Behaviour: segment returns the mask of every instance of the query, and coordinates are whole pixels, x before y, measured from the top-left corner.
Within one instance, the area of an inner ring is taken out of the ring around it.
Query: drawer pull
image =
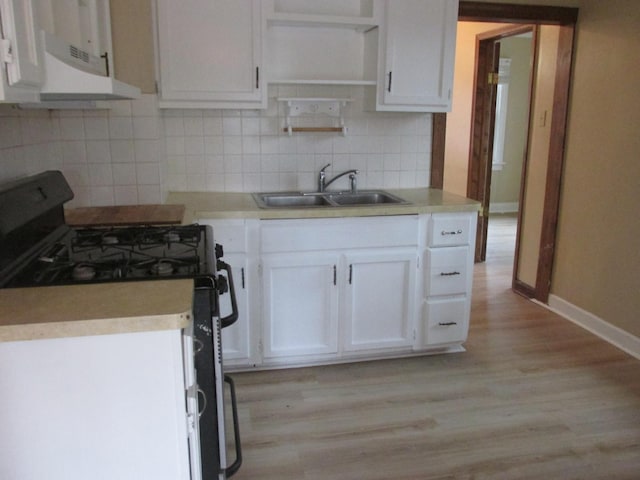
[[[444,231],[446,230],[441,231],[441,235],[443,236],[452,235],[458,235],[463,233],[461,229],[456,230],[458,231]]]
[[[454,271],[450,272],[442,272],[441,271],[440,276],[451,276],[460,275],[461,273],[457,271]]]
[[[457,322],[439,322],[438,325],[441,326],[450,326],[457,325]]]

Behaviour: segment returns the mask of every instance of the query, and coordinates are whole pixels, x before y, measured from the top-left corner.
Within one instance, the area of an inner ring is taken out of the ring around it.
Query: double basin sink
[[[300,208],[323,207],[347,207],[364,206],[387,205],[405,205],[409,203],[401,198],[383,190],[363,190],[356,192],[284,192],[256,193],[252,194],[256,202],[260,208]]]

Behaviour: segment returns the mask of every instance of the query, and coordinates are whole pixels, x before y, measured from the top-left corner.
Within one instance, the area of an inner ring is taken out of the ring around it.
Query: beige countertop
[[[470,211],[479,211],[480,205],[477,201],[441,190],[429,188],[419,188],[415,189],[385,189],[389,192],[402,198],[411,203],[407,205],[388,205],[345,207],[285,208],[265,209],[259,208],[250,193],[194,192],[170,192],[166,202],[185,205],[185,212],[184,223],[190,223],[199,219],[257,218],[262,219],[297,218],[315,218],[361,216],[398,215],[443,212]]]
[[[193,294],[193,280],[181,279],[80,285],[0,289],[0,341],[12,341],[162,330],[185,328],[191,321]]]

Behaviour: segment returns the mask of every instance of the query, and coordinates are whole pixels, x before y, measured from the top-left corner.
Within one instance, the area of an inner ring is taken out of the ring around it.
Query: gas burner
[[[96,275],[96,271],[94,267],[90,265],[82,264],[78,264],[73,268],[72,273],[72,278],[77,281],[85,281],[92,280]]]
[[[150,272],[154,275],[163,276],[167,276],[173,274],[174,268],[171,261],[167,260],[161,260],[151,265]]]
[[[163,238],[165,242],[170,243],[175,242],[179,242],[181,239],[180,234],[177,232],[168,232],[164,234]]]
[[[117,236],[113,235],[104,235],[102,238],[102,244],[107,245],[112,245],[120,243],[120,242]]]

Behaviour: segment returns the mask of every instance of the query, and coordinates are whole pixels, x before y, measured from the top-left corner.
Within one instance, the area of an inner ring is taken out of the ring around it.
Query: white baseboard
[[[519,206],[519,202],[501,202],[503,203],[493,202],[495,203],[490,203],[489,208],[489,213],[514,213],[518,212]]]
[[[607,322],[585,310],[578,307],[555,295],[549,295],[549,305],[540,304],[572,322],[596,335],[604,340],[636,358],[640,359],[640,338],[633,335]]]

